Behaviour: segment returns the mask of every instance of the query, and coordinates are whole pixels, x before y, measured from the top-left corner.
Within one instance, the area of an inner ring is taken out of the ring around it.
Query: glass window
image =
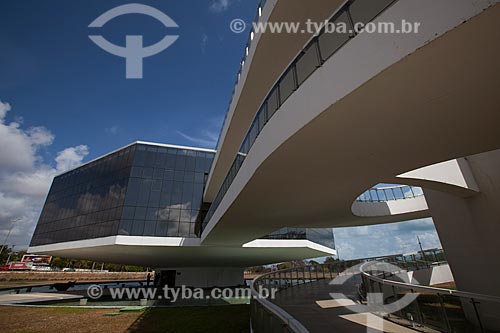
[[[139,236],[143,235],[144,227],[144,220],[135,220],[134,219],[133,224],[131,235],[138,236]]]
[[[176,222],[180,221],[181,210],[179,209],[170,209],[169,214],[168,221],[171,222]]]
[[[165,169],[164,178],[166,180],[174,180],[174,170],[167,169],[166,171]]]
[[[175,168],[176,158],[176,154],[174,149],[172,154],[172,152],[170,152],[171,149],[169,149],[169,153],[168,152],[167,157],[166,165],[165,167],[169,169],[173,169]]]
[[[181,211],[180,220],[182,222],[191,222],[191,210],[186,209],[182,209]]]
[[[134,177],[142,177],[143,168],[141,167],[132,167],[131,170],[131,176]]]
[[[134,219],[138,220],[142,220],[146,218],[146,208],[142,207],[136,207],[135,212]]]
[[[158,153],[157,154],[155,164],[156,167],[164,167],[166,163],[166,160],[167,156],[166,152],[160,152]]]
[[[171,200],[171,204],[173,205],[177,205],[181,203],[182,197],[182,191],[183,183],[181,182],[174,182],[173,187],[172,195]]]
[[[151,167],[145,167],[143,170],[143,178],[152,178],[153,176],[153,170],[155,170]]]
[[[152,181],[152,185],[151,190],[154,191],[160,191],[162,188],[162,180],[156,180],[156,179]]]
[[[158,210],[158,220],[161,221],[167,222],[169,217],[169,209],[165,208]]]
[[[147,211],[146,216],[146,220],[152,220],[156,221],[157,219],[158,209],[156,208],[148,208]]]
[[[317,41],[315,41],[306,48],[296,63],[296,69],[298,84],[300,85],[320,66],[319,57],[317,51]]]
[[[174,180],[177,181],[184,181],[184,171],[180,170],[176,170],[174,174]]]
[[[267,104],[264,103],[260,110],[259,109],[258,118],[259,128],[259,132],[262,130],[265,125],[267,121]]]
[[[154,152],[149,150],[155,148],[148,147],[148,150],[146,154],[145,165],[145,166],[154,167],[155,163],[156,155],[158,155]]]
[[[296,88],[294,69],[293,65],[281,79],[280,84],[280,95],[281,103],[279,104],[283,104],[293,92]]]
[[[146,236],[155,236],[156,225],[156,221],[145,221],[143,235]]]
[[[278,89],[276,86],[273,91],[271,93],[267,101],[267,107],[268,119],[270,119],[279,107],[278,98]]]
[[[141,183],[141,186],[137,203],[138,206],[147,206],[149,200],[149,196],[151,191],[151,180],[149,179],[143,179]]]
[[[168,222],[167,236],[174,237],[178,236],[179,228],[179,222]]]
[[[159,207],[160,202],[160,198],[161,192],[159,191],[152,191],[150,194],[148,204],[149,207]]]
[[[167,235],[167,226],[168,226],[167,222],[162,221],[158,221],[156,224],[155,236],[162,237],[168,236]]]
[[[201,183],[201,185],[204,181],[204,173],[197,172],[196,174],[195,172],[194,178],[194,182],[197,183]]]
[[[130,235],[132,231],[133,220],[122,220],[120,224],[119,231],[118,230],[119,235]]]
[[[185,204],[191,203],[193,195],[193,190],[194,184],[189,182],[185,182],[184,184],[183,182],[183,188],[182,203]]]
[[[356,0],[350,5],[349,10],[354,23],[363,23],[365,24],[371,21],[383,11],[389,5],[395,1],[393,0]]]
[[[190,227],[191,223],[182,223],[182,221],[179,225],[179,230],[178,232],[179,236],[188,237],[189,237],[190,229]]]
[[[344,33],[337,32],[329,33],[324,33],[320,35],[319,39],[319,45],[322,58],[326,60],[332,55],[345,43],[350,39],[350,35],[349,30],[352,30],[348,16],[346,12],[343,12],[340,16],[335,19],[335,24],[345,24],[347,27],[347,31]]]
[[[175,169],[178,170],[185,170],[186,168],[186,156],[183,156],[178,154],[176,160]]]
[[[155,170],[154,168],[154,173],[153,178],[156,179],[162,179],[164,176],[164,169],[156,168]]]
[[[189,154],[186,158],[186,162],[185,169],[187,171],[194,171],[195,169],[195,156],[189,156]],[[191,153],[190,151],[189,153]]]
[[[194,172],[186,172],[184,173],[184,177],[183,181],[186,182],[194,182]]]

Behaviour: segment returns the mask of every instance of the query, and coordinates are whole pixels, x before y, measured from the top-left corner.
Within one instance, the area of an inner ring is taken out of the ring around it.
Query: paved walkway
[[[49,301],[65,300],[76,299],[82,298],[82,296],[77,295],[54,293],[26,293],[22,294],[0,294],[0,305],[29,303]]]
[[[353,300],[357,300],[357,295],[356,286],[360,281],[356,276],[341,286],[331,286],[328,279],[289,288],[281,291],[276,294],[276,299],[274,303],[281,307],[299,321],[311,332],[360,333],[378,333],[382,332],[393,333],[416,333],[413,330],[400,326],[369,313],[353,313],[344,306],[356,304]],[[333,299],[329,294],[331,293],[342,293],[348,297],[341,299]]]

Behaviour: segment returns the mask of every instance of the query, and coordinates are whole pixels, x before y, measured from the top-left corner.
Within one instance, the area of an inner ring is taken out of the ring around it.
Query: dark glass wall
[[[301,239],[308,240],[330,248],[335,249],[335,244],[333,230],[330,228],[282,228],[268,235],[260,238],[265,239]]]
[[[31,242],[32,246],[118,235],[189,237],[199,237],[201,222],[200,210],[205,182],[214,156],[214,152],[209,152],[142,144],[135,144],[59,176],[55,177]]]
[[[128,180],[133,159],[135,147],[131,146],[54,178],[53,182],[48,195],[31,242],[31,246],[109,236],[117,233]]]
[[[124,208],[119,230],[120,235],[148,236],[191,237],[199,237],[201,225],[200,209],[202,202],[204,184],[208,175],[215,154],[210,152],[159,147],[144,145],[139,145],[136,151],[124,204]]]

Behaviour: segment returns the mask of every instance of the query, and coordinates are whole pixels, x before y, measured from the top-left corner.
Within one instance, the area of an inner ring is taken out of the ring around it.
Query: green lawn
[[[250,305],[232,305],[230,306],[190,307],[166,308],[150,308],[130,327],[129,332],[177,332],[181,333],[200,332],[223,332],[227,333],[238,332],[250,332]]]

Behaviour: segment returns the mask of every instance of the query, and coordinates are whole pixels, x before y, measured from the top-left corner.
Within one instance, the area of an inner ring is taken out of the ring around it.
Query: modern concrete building
[[[207,205],[202,202],[203,192],[215,152],[211,150],[141,142],[137,142],[55,177],[32,240],[30,252],[48,253],[65,257],[155,267],[162,272],[161,279],[171,285],[204,286],[202,287],[243,285],[243,271],[245,267],[335,254],[332,229],[284,228],[237,246],[205,246],[201,245],[202,222],[206,214]]]
[[[362,0],[337,1],[270,0],[260,3],[256,19],[260,22],[342,22],[352,29],[346,33],[274,33],[251,32],[216,152],[177,148],[185,154],[203,154],[207,164],[196,172],[204,173],[182,182],[192,182],[197,196],[188,207],[182,199],[168,210],[180,214],[172,233],[157,221],[156,230],[148,220],[149,208],[140,211],[140,222],[130,222],[131,210],[113,211],[113,217],[101,223],[94,219],[76,222],[70,215],[51,223],[44,221],[53,193],[67,190],[57,187],[58,180],[84,170],[97,161],[56,178],[33,240],[30,251],[110,261],[125,260],[132,263],[170,267],[197,266],[202,262],[208,266],[240,267],[261,263],[318,256],[334,253],[333,246],[306,237],[311,234],[301,230],[301,240],[271,239],[267,236],[285,228],[326,228],[387,223],[423,217],[433,217],[458,288],[465,291],[500,296],[499,269],[494,265],[500,253],[496,243],[500,229],[500,130],[500,60],[500,6],[493,0]],[[354,23],[394,23],[396,27],[405,21],[419,23],[419,30],[412,33],[355,32]],[[130,161],[131,171],[126,171],[116,189],[125,205],[128,201],[127,178],[134,179],[136,163]],[[100,224],[96,235],[82,234],[85,223]],[[167,154],[176,147],[139,145],[143,149],[165,149]],[[386,188],[372,188],[380,183],[405,185]],[[156,170],[144,169],[154,182]],[[143,191],[163,186],[155,183]],[[492,323],[498,318],[491,312]],[[142,185],[134,185],[140,193]],[[133,200],[129,205],[139,207]],[[77,186],[90,186],[85,182]]]

